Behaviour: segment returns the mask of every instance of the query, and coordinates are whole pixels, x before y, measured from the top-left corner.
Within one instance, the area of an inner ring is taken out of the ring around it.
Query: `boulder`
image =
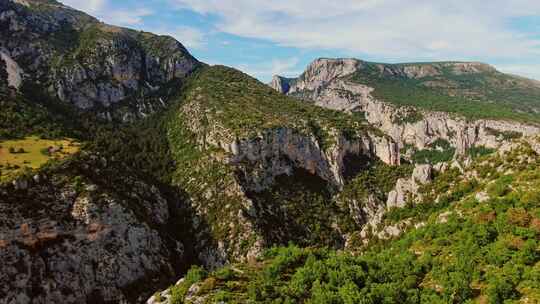
[[[432,174],[433,168],[431,165],[427,164],[424,164],[420,165],[416,165],[413,171],[412,177],[414,181],[419,183],[421,184],[425,184],[431,181],[432,179]]]

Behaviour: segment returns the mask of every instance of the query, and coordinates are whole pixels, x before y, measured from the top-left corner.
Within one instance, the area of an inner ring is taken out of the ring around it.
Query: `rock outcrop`
[[[280,92],[287,92],[290,90],[291,84],[291,79],[285,77],[277,76],[278,75],[274,76],[270,84],[270,86]]]
[[[2,53],[2,59],[7,60],[11,86],[18,87],[21,82],[21,68],[25,73],[29,81],[36,84],[50,95],[83,110],[98,109],[103,113],[111,112],[114,105],[135,107],[135,114],[142,115],[146,114],[154,108],[163,106],[164,100],[160,100],[157,92],[164,89],[175,80],[183,79],[193,71],[199,64],[180,43],[170,37],[135,31],[103,24],[96,19],[54,1],[39,1],[35,0],[19,1],[8,0],[0,2],[0,49]]]
[[[83,161],[71,161],[52,171],[43,172],[37,178],[27,177],[24,188],[7,185],[0,186],[0,281],[0,298],[2,303],[128,303],[140,302],[156,289],[167,285],[171,277],[178,275],[190,261],[179,232],[172,233],[168,230],[176,226],[179,230],[181,202],[173,200],[157,187],[126,174],[120,178],[112,176],[107,164],[100,158],[91,157]]]
[[[223,150],[229,156],[220,160],[240,168],[249,166],[249,171],[243,170],[247,179],[244,187],[248,190],[259,191],[268,187],[272,182],[275,176],[292,172],[293,166],[304,169],[313,174],[317,175],[338,188],[344,185],[344,159],[345,155],[363,155],[373,158],[377,158],[390,165],[398,165],[400,161],[398,145],[391,138],[372,128],[359,132],[357,137],[349,139],[335,130],[329,130],[328,141],[332,143],[329,147],[323,148],[320,140],[312,133],[301,132],[297,129],[289,127],[277,127],[260,131],[254,136],[239,138],[232,135],[233,132],[205,113],[204,102],[199,95],[196,101],[185,105],[182,108],[188,122],[184,125],[197,135],[197,144],[201,147],[216,147]],[[210,120],[212,125],[207,125]]]
[[[291,129],[282,128],[265,132],[254,138],[231,142],[217,142],[218,146],[223,147],[225,151],[231,154],[231,158],[226,161],[232,165],[239,167],[243,173],[243,178],[246,182],[244,186],[247,190],[256,191],[264,190],[273,183],[273,178],[284,173],[290,175],[295,167],[304,169],[313,174],[317,175],[338,188],[343,186],[345,181],[343,174],[346,169],[344,163],[344,157],[347,155],[366,156],[370,158],[378,158],[387,164],[394,165],[399,164],[399,152],[396,144],[388,138],[369,133],[363,138],[356,140],[348,140],[342,136],[335,135],[335,144],[325,152],[314,137],[300,134]],[[214,141],[211,134],[206,140]]]
[[[289,79],[290,86],[289,86],[287,91],[283,91],[283,87],[273,87],[277,90],[283,93],[291,94],[307,92],[313,92],[319,89],[326,84],[343,76],[351,74],[355,71],[361,62],[354,59],[338,59],[334,60],[330,59],[318,59],[314,61],[298,79]]]
[[[5,53],[0,51],[0,60],[4,61],[5,66],[5,70],[7,74],[7,82],[8,86],[18,89],[21,85],[22,83],[22,79],[24,71],[20,68],[18,64],[6,54]]]
[[[432,180],[432,176],[433,166],[425,164],[427,165],[416,165],[413,171],[411,178],[407,179],[399,179],[396,184],[395,188],[388,195],[388,199],[386,203],[386,209],[395,207],[400,208],[405,206],[409,198],[415,198],[418,200],[417,196],[419,187],[424,184],[428,183]]]

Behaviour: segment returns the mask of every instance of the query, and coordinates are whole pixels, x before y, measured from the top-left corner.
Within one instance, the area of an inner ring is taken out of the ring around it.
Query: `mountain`
[[[359,113],[372,125],[379,128],[399,143],[405,154],[411,157],[418,153],[425,154],[438,140],[447,142],[463,156],[472,147],[496,148],[507,139],[537,134],[539,130],[537,122],[537,108],[540,104],[538,82],[498,72],[493,67],[479,63],[456,62],[395,64],[380,64],[351,59],[323,59],[313,61],[302,75],[295,79],[287,79],[276,76],[272,84],[275,89],[288,95],[296,97],[326,108]]]
[[[212,303],[217,302],[252,303],[267,302],[290,303],[534,303],[540,299],[540,268],[539,249],[540,223],[538,187],[539,142],[536,138],[530,143],[524,142],[515,144],[504,152],[480,158],[465,168],[452,168],[438,174],[432,182],[423,186],[416,197],[420,201],[405,208],[390,210],[372,232],[371,244],[348,251],[340,251],[324,248],[301,248],[295,245],[270,249],[258,259],[250,263],[238,263],[210,272],[194,267],[172,288],[153,297],[149,303],[157,303],[156,297],[166,303]],[[393,238],[382,237],[382,231],[397,231]]]
[[[251,77],[227,67],[216,66],[203,68],[194,74],[184,92],[184,99],[168,130],[169,141],[177,169],[173,176],[173,181],[184,187],[199,214],[203,215],[218,246],[211,252],[216,258],[202,257],[212,263],[225,260],[241,260],[259,255],[261,249],[276,244],[285,244],[290,240],[307,244],[327,243],[331,245],[344,242],[344,230],[334,226],[347,217],[346,206],[338,206],[331,197],[364,166],[377,161],[382,166],[399,165],[397,146],[390,138],[355,117],[309,105],[304,105],[279,94]],[[349,162],[358,163],[349,167]]]
[[[331,59],[321,58],[313,62],[302,75],[295,79],[289,79],[276,76],[273,81],[275,89],[288,94],[308,94],[322,85],[340,79],[356,84],[362,84],[372,88],[372,95],[378,99],[398,106],[414,106],[425,110],[449,112],[473,119],[499,119],[538,122],[538,115],[540,108],[540,87],[538,82],[520,77],[501,73],[491,66],[476,62],[445,62],[390,64],[375,63],[352,59]]]
[[[193,251],[194,242],[191,236],[191,209],[181,189],[167,184],[168,169],[172,166],[166,139],[162,135],[162,115],[179,93],[181,85],[191,73],[202,65],[178,42],[172,38],[107,25],[90,16],[54,1],[34,0],[0,1],[0,185],[0,303],[68,303],[141,302],[156,289],[166,286],[190,265],[198,262]]]
[[[158,91],[164,90],[176,80],[184,78],[200,64],[180,43],[170,37],[126,29],[105,24],[92,17],[63,5],[56,1],[22,0],[20,1],[1,1],[0,8],[2,15],[0,19],[2,40],[0,46],[2,57],[16,63],[13,73],[23,74],[22,90],[40,91],[83,110],[95,110],[108,117],[115,115],[124,120],[134,115],[143,115],[167,100],[159,100]]]
[[[208,66],[195,58],[175,39],[104,24],[92,17],[52,0],[13,0],[0,2],[0,279],[0,303],[105,303],[304,302],[339,303],[448,302],[517,300],[538,302],[538,188],[539,128],[534,112],[538,83],[497,72],[486,64],[453,62],[424,64],[383,65],[351,59],[319,59],[300,78],[274,78],[272,88],[237,70],[223,66]],[[500,110],[495,116],[490,104]]]

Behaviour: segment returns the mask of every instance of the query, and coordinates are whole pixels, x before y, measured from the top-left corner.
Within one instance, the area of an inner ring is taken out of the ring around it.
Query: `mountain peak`
[[[494,67],[488,64],[480,62],[451,61],[429,62],[391,63],[381,63],[373,62],[352,58],[330,58],[320,57],[311,62],[303,73],[296,80],[292,78],[286,78],[276,75],[273,79],[271,85],[273,88],[281,92],[286,93],[290,90],[291,83],[309,82],[317,86],[323,83],[327,83],[335,79],[351,75],[355,73],[370,73],[379,75],[379,77],[400,77],[412,79],[419,79],[427,77],[436,77],[448,75],[465,75],[470,74],[493,73],[499,72]]]
[[[2,59],[8,63],[16,62],[28,82],[39,80],[40,90],[60,100],[75,105],[78,109],[88,110],[100,107],[107,108],[136,103],[139,112],[143,111],[142,103],[153,103],[143,108],[150,109],[165,102],[153,99],[156,91],[168,85],[174,80],[182,79],[199,66],[199,62],[189,54],[183,45],[172,37],[156,35],[106,24],[91,16],[53,0],[12,0],[0,2],[0,11],[5,11],[6,36],[0,39],[3,54]],[[8,68],[18,66],[15,64],[8,64]],[[28,44],[29,37],[33,40],[33,44]],[[20,70],[12,68],[7,71]]]

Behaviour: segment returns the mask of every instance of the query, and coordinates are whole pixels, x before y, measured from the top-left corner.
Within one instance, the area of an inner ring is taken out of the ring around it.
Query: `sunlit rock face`
[[[349,112],[362,112],[370,123],[392,137],[400,146],[411,145],[418,149],[422,149],[439,139],[448,140],[456,149],[456,154],[463,155],[470,148],[474,146],[483,146],[491,148],[497,148],[506,141],[501,135],[509,132],[527,136],[538,134],[540,130],[538,126],[511,121],[493,120],[484,119],[471,121],[459,116],[447,113],[424,111],[408,107],[399,107],[376,99],[372,94],[374,88],[360,83],[348,80],[354,73],[363,69],[366,63],[355,59],[319,59],[311,63],[303,74],[297,78],[287,79],[276,77],[270,85],[279,92],[300,98],[307,101],[311,101],[322,107]],[[485,64],[472,62],[470,63],[436,63],[432,65],[406,66],[375,64],[382,75],[406,77],[415,79],[430,76],[438,76],[442,68],[448,69],[456,75],[471,74],[494,71],[493,67]],[[421,117],[412,121],[400,121],[412,112],[421,112]]]
[[[158,91],[171,84],[175,80],[182,80],[201,64],[179,42],[170,37],[151,34],[103,24],[93,17],[72,9],[55,1],[39,1],[35,0],[21,1],[6,0],[0,3],[0,48],[2,60],[7,62],[10,85],[17,88],[21,85],[23,72],[28,81],[39,84],[39,89],[53,97],[84,110],[107,109],[115,105],[126,103],[135,108],[137,112],[145,114],[160,106],[164,101],[156,97]]]

